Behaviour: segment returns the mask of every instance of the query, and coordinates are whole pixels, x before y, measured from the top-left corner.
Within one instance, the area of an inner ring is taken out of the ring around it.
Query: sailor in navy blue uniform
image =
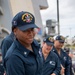
[[[2,57],[2,63],[3,65],[5,54],[6,56],[6,53],[12,44],[15,39],[14,33],[12,32],[4,38],[1,43],[1,47]],[[13,29],[12,28],[12,30],[13,30]],[[3,66],[3,68],[4,68],[4,67]],[[5,72],[4,73],[5,75]]]
[[[33,15],[31,13],[22,11],[23,12],[20,12],[17,14],[16,15],[13,19],[12,21],[12,25],[14,28],[14,30],[13,31],[16,38],[11,46],[7,52],[5,57],[4,60],[4,66],[6,70],[6,75],[42,75],[42,60],[41,60],[42,58],[39,52],[39,44],[35,41],[37,40],[34,40],[35,33],[34,28],[38,28],[37,27],[35,24],[35,19]]]
[[[4,58],[8,49],[9,49],[15,39],[14,33],[12,32],[4,38],[1,43],[1,47],[2,57],[2,61],[4,61]]]
[[[70,48],[66,48],[65,46],[64,50],[68,55],[69,56],[70,68],[70,75],[74,75],[74,72],[72,64],[72,56],[73,56],[70,52]]]
[[[43,75],[60,75],[61,66],[60,63],[58,56],[52,51],[51,52],[54,42],[53,38],[54,37],[48,36],[43,40],[42,48],[41,49],[43,56]]]
[[[54,46],[52,50],[54,52],[58,55],[59,58],[61,63],[61,69],[62,67],[61,72],[61,74],[68,75],[70,75],[70,64],[68,55],[66,54],[62,48],[64,44],[65,40],[65,38],[63,36],[59,35],[55,37]]]

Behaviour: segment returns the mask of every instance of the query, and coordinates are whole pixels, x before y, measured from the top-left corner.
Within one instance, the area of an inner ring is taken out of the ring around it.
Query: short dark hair
[[[12,26],[12,33],[13,31],[16,27],[14,26]]]

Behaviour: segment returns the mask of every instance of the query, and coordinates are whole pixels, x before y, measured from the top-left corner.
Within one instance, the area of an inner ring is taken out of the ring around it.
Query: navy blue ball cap
[[[22,31],[24,31],[31,28],[38,28],[35,24],[35,18],[31,13],[23,11],[20,12],[14,16],[14,17],[12,21],[12,27],[16,27],[20,29]]]
[[[54,45],[54,38],[50,36],[46,36],[48,37],[44,38],[43,42],[44,42],[48,45]]]
[[[61,43],[64,43],[65,41],[65,37],[61,36],[62,35],[57,35],[59,36],[56,36],[55,40],[57,40]]]

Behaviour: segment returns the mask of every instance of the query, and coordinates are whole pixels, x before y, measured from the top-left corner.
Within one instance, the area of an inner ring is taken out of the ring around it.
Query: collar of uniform
[[[14,41],[19,51],[27,57],[30,52],[30,51],[25,48],[18,40],[16,40]]]
[[[53,45],[52,51],[54,51],[55,53],[56,49]]]
[[[13,41],[16,39],[13,32],[11,32],[10,35]]]
[[[58,56],[59,58],[59,55],[55,47],[53,46],[52,52],[53,50]]]
[[[17,40],[15,40],[15,43],[19,51],[25,55],[25,56],[29,56],[28,55],[31,51],[27,49]],[[38,47],[39,46],[36,40],[34,40],[32,44],[32,46]],[[37,53],[37,51],[34,52]]]
[[[45,63],[49,61],[51,57],[52,60],[54,54],[53,53],[55,52],[51,51],[50,52],[45,62]]]
[[[38,42],[34,39],[33,42],[35,46],[39,46]]]
[[[40,47],[37,41],[35,40],[33,40],[32,45],[33,50],[36,55],[38,55]]]
[[[14,36],[14,33],[12,32],[11,31],[10,35]]]

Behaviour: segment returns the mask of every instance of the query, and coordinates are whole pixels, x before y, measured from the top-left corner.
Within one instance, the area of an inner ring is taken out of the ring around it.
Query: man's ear
[[[16,31],[17,33],[18,28],[14,28],[14,30],[13,30],[15,37],[16,35]]]

